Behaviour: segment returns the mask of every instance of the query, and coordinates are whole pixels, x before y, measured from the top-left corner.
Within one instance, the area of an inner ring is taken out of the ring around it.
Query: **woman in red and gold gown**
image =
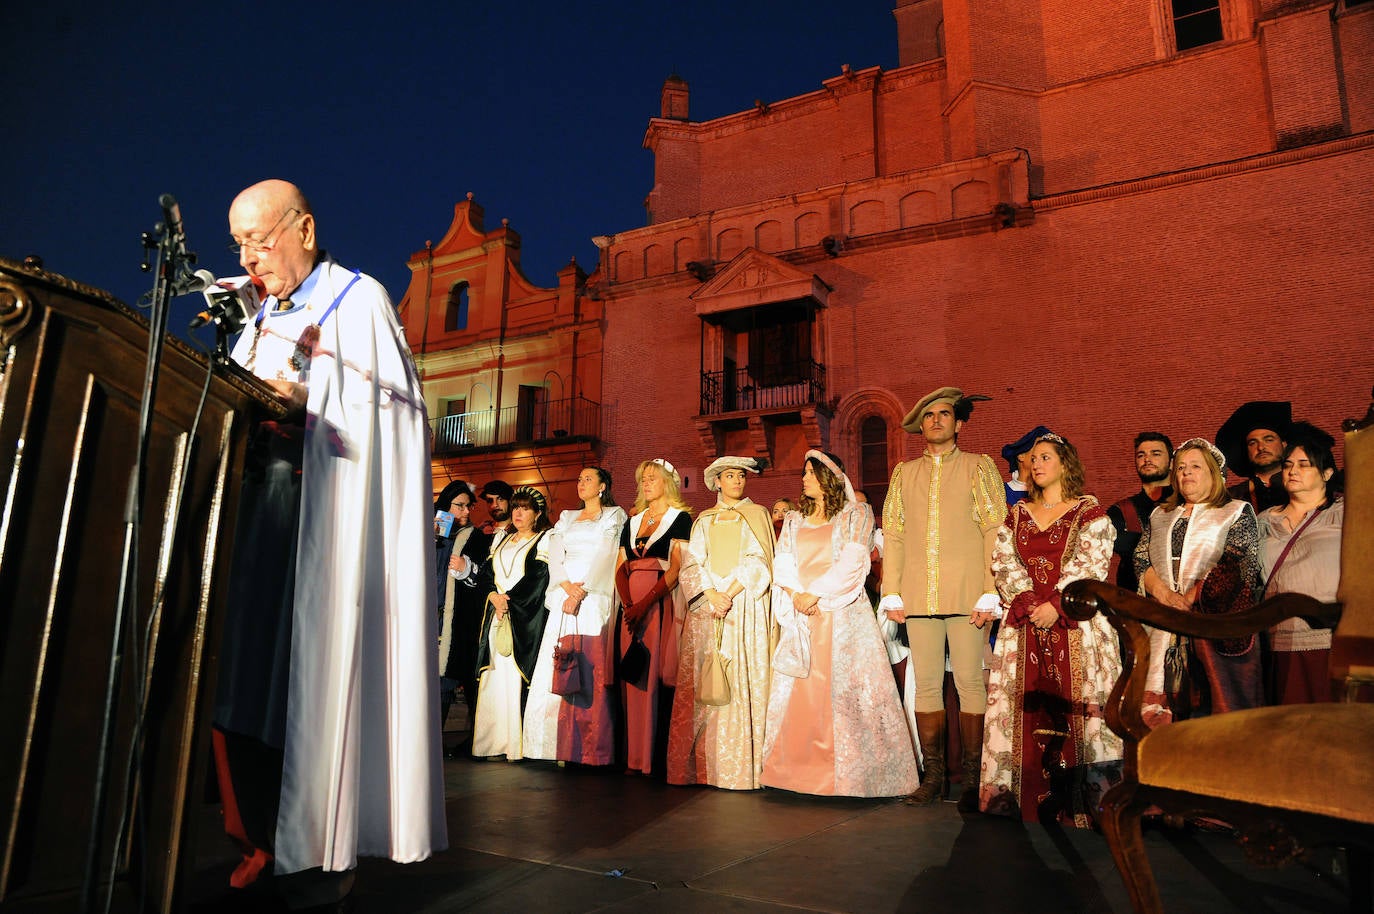
[[[672,702],[671,690],[676,684],[679,636],[685,615],[685,603],[677,586],[683,549],[691,534],[691,513],[680,493],[681,479],[668,461],[657,459],[642,462],[636,470],[638,493],[634,511],[622,532],[615,582],[623,607],[618,633],[619,668],[625,719],[627,773],[651,774],[655,758],[666,753],[666,738],[660,737],[659,717],[668,715]],[[648,651],[648,662],[629,676],[624,656],[636,642]]]
[[[1115,633],[1100,614],[1083,623],[1066,618],[1060,608],[1061,592],[1068,583],[1082,579],[1105,580],[1116,532],[1106,513],[1093,496],[1083,494],[1084,472],[1075,448],[1057,434],[1039,436],[1031,450],[1029,497],[1012,507],[995,543],[992,568],[1005,613],[997,640],[990,676],[980,786],[980,810],[1024,819],[1090,827],[1104,791],[1121,776],[1122,741],[1106,726],[1103,708],[1122,667]]]

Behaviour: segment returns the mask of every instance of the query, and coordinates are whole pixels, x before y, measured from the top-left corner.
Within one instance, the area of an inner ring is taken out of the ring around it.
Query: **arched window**
[[[864,419],[860,427],[859,455],[860,459],[860,487],[868,497],[876,519],[881,524],[883,503],[890,480],[888,458],[888,440],[887,423],[881,416],[872,415]]]
[[[469,291],[468,282],[460,281],[454,285],[450,291],[445,312],[445,332],[452,332],[466,329],[468,323],[469,301]]]

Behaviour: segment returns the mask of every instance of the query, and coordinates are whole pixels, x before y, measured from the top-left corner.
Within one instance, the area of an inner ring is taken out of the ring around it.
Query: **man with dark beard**
[[[1291,404],[1286,401],[1252,401],[1241,405],[1217,432],[1216,444],[1226,457],[1228,469],[1242,477],[1240,482],[1227,489],[1232,498],[1249,501],[1256,512],[1287,503],[1288,498],[1278,471],[1292,421]]]
[[[489,537],[503,530],[508,532],[512,529],[509,502],[515,490],[503,480],[497,479],[488,482],[482,487],[482,498],[487,502],[489,518],[482,526],[481,531]]]
[[[1133,555],[1153,508],[1174,492],[1167,482],[1170,476],[1173,447],[1169,437],[1160,432],[1144,431],[1135,437],[1135,454],[1136,470],[1142,486],[1140,492],[1119,501],[1107,509],[1107,513],[1116,530],[1116,537],[1113,550],[1119,558],[1116,580],[1118,586],[1134,591],[1138,590],[1138,581],[1134,571]]]

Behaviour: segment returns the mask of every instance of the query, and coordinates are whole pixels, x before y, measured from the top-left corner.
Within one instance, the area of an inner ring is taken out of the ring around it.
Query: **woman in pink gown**
[[[869,568],[873,523],[871,508],[856,502],[852,486],[833,456],[813,449],[805,454],[802,511],[786,515],[774,559],[772,607],[780,628],[768,705],[762,784],[803,793],[868,797],[909,795],[919,784],[917,765],[896,686],[872,608],[862,588]]]

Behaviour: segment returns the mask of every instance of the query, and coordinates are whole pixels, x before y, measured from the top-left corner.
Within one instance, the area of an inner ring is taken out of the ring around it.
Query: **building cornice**
[[[1038,213],[1155,191],[1166,188],[1222,179],[1245,173],[1266,170],[1366,149],[1374,149],[1374,130],[1317,144],[1256,155],[1206,166],[1045,196],[1032,201],[1032,208]]]

